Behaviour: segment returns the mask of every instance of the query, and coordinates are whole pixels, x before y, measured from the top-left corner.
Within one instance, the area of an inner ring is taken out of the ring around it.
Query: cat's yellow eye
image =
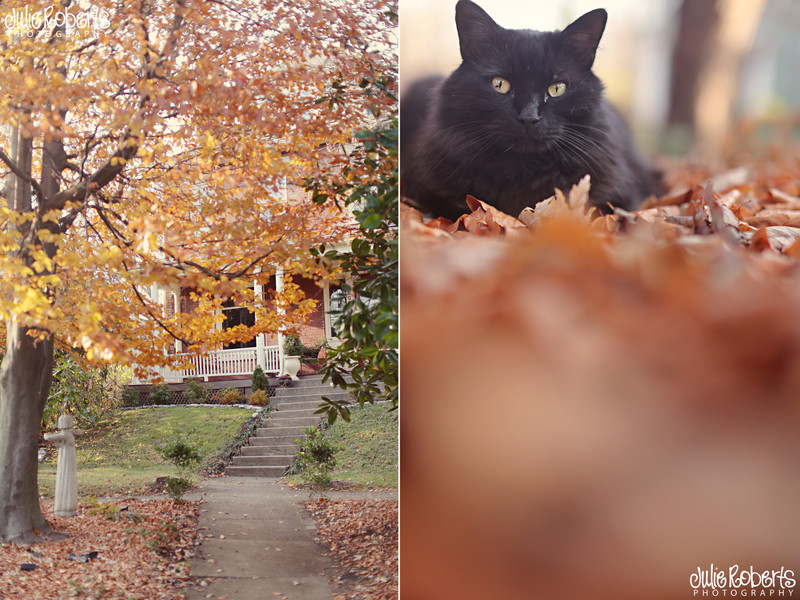
[[[498,92],[504,94],[510,92],[511,88],[511,84],[505,79],[501,77],[494,77],[492,81],[493,88]]]
[[[558,97],[564,94],[566,90],[566,84],[562,82],[558,82],[549,86],[547,92],[550,97]]]

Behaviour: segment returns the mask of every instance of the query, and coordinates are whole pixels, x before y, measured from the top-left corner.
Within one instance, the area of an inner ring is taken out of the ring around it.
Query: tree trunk
[[[700,149],[713,155],[722,149],[725,136],[734,120],[734,106],[738,91],[740,70],[744,60],[751,47],[767,0],[682,0],[679,17],[679,28],[672,55],[671,87],[668,120],[671,151],[686,151],[693,140]]]
[[[668,122],[670,126],[684,126],[693,130],[695,123],[695,106],[700,77],[707,63],[713,47],[719,18],[717,0],[685,0],[681,3],[677,36],[673,47]]]
[[[28,542],[37,539],[35,531],[48,532],[49,527],[40,510],[37,474],[38,469],[37,450],[42,417],[52,378],[53,356],[54,349],[52,339],[36,340],[28,334],[28,330],[8,321],[6,325],[7,335],[6,353],[0,366],[0,508],[0,542]]]
[[[752,46],[767,0],[718,0],[719,20],[715,41],[698,85],[695,110],[695,120],[696,130],[701,149],[714,156],[724,149],[727,135],[734,122],[734,108],[738,92],[740,76],[743,63]]]
[[[38,538],[36,531],[49,533],[50,529],[42,514],[39,501],[38,478],[38,443],[43,413],[49,393],[52,377],[54,348],[52,336],[33,338],[26,327],[7,320],[6,325],[6,351],[0,364],[0,542],[18,541],[25,542],[34,541]],[[30,183],[10,173],[6,188],[9,193],[10,209],[25,214],[33,209]],[[29,177],[32,173],[32,138],[23,135],[18,127],[10,131],[12,157],[21,171]],[[59,147],[63,153],[62,142],[45,142],[45,158],[51,158],[42,170],[41,187],[48,195],[59,192],[55,161],[51,156],[57,156]],[[43,247],[51,258],[55,255],[56,247],[51,242]],[[51,229],[55,226],[49,222],[43,225]],[[29,222],[23,228],[34,226]]]

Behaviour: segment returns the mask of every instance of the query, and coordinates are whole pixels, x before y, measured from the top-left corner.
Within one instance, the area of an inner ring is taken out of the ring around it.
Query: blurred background
[[[778,123],[792,128],[800,103],[797,66],[800,62],[800,46],[797,42],[797,32],[800,28],[800,2],[793,0],[570,0],[539,2],[512,0],[485,0],[479,3],[502,27],[547,30],[561,29],[584,13],[601,6],[610,13],[595,65],[595,71],[606,84],[608,97],[627,115],[645,149],[681,155],[696,144],[711,151],[723,146],[734,125],[757,122]],[[460,62],[454,15],[455,0],[402,0],[400,9],[401,87],[424,75],[450,73]]]

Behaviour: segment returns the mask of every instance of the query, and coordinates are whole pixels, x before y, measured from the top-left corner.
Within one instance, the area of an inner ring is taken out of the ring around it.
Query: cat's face
[[[606,12],[601,9],[588,13],[560,32],[542,32],[527,30],[510,30],[500,27],[479,7],[469,0],[460,0],[455,11],[463,62],[444,85],[444,104],[440,108],[440,117],[448,130],[458,130],[475,150],[489,148],[502,152],[511,151],[529,154],[552,152],[553,148],[580,142],[572,138],[580,135],[580,127],[588,127],[589,117],[601,100],[602,84],[591,71],[596,49],[605,26]]]

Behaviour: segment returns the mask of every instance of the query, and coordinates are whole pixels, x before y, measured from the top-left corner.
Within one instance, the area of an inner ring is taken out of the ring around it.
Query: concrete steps
[[[278,478],[282,476],[288,467],[286,467],[282,466],[229,466],[226,470],[226,474],[232,477],[259,477]]]
[[[293,456],[297,451],[297,445],[293,444],[262,446],[245,446],[241,448],[239,457],[234,457],[234,459],[241,457],[246,457],[257,456],[261,457],[278,456]]]
[[[284,456],[278,455],[269,455],[265,456],[235,456],[233,464],[237,466],[285,466],[286,460],[291,459],[291,455]]]
[[[323,395],[332,399],[348,401],[348,395],[337,388],[321,384],[321,376],[302,377],[299,382],[293,382],[291,386],[277,389],[271,403],[274,409],[263,421],[249,441],[249,445],[242,447],[239,455],[233,458],[233,464],[226,468],[226,475],[237,477],[269,477],[274,478],[282,476],[291,465],[299,448],[294,441],[305,438],[302,429],[320,424],[323,415],[313,414],[318,410]]]
[[[296,445],[295,441],[298,439],[303,439],[306,437],[301,433],[289,434],[265,436],[254,436],[249,439],[249,444],[254,447],[270,447],[278,445]]]

